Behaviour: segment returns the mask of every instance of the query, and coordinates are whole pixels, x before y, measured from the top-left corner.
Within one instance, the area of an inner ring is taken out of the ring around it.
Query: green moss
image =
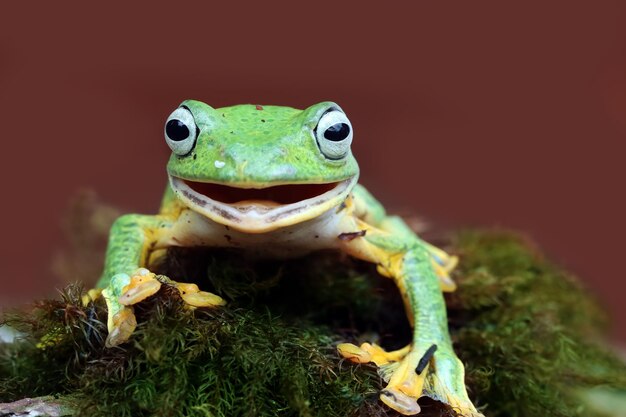
[[[468,382],[479,403],[487,404],[488,415],[527,416],[560,416],[591,415],[581,408],[581,402],[574,389],[579,387],[608,384],[625,387],[626,375],[624,364],[601,347],[600,330],[604,328],[605,318],[593,300],[570,275],[548,262],[530,245],[519,236],[507,233],[473,233],[460,234],[456,243],[464,259],[459,281],[459,292],[450,298],[450,315],[452,323],[458,320],[460,325],[453,333],[461,359],[467,364]]]
[[[79,286],[67,286],[60,300],[46,300],[27,311],[6,315],[4,320],[27,336],[18,343],[0,346],[0,400],[11,401],[27,396],[72,394],[81,415],[148,416],[347,416],[392,415],[377,401],[381,382],[372,366],[356,366],[339,360],[334,347],[337,342],[375,339],[388,348],[406,345],[411,336],[399,296],[391,281],[379,277],[372,266],[327,252],[288,262],[262,262],[243,259],[240,254],[227,251],[177,250],[153,267],[175,278],[200,282],[202,288],[214,291],[230,301],[224,309],[191,311],[183,307],[176,293],[166,288],[136,308],[139,326],[130,343],[116,349],[104,349],[106,310],[101,302],[82,307]],[[463,260],[455,276],[460,289],[448,298],[451,331],[457,352],[466,365],[471,398],[484,407],[486,416],[594,416],[584,408],[579,390],[602,384],[626,390],[626,367],[597,343],[605,320],[596,305],[572,277],[547,261],[531,246],[516,234],[483,231],[459,234],[451,245]],[[424,407],[422,415],[445,415],[451,412],[431,402]]]

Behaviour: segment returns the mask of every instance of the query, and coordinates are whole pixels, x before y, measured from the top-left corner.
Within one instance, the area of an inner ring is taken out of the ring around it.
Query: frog
[[[166,165],[168,181],[159,212],[154,215],[124,214],[111,226],[102,277],[88,296],[93,300],[103,296],[107,307],[108,349],[128,342],[138,324],[132,308],[167,286],[174,288],[188,308],[221,308],[227,302],[218,295],[203,290],[195,283],[184,282],[184,277],[162,277],[147,269],[154,257],[174,247],[238,248],[255,256],[285,259],[321,250],[336,250],[358,259],[375,264],[379,274],[394,281],[401,295],[413,334],[411,343],[402,349],[389,351],[374,342],[360,344],[342,343],[335,346],[340,358],[359,364],[373,363],[385,384],[378,395],[383,404],[404,415],[417,415],[421,410],[417,399],[427,396],[447,404],[464,416],[482,416],[468,397],[464,379],[464,366],[455,353],[448,330],[446,306],[443,294],[457,289],[451,274],[459,259],[420,238],[401,217],[388,214],[382,204],[359,182],[359,167],[351,149],[354,134],[352,125],[343,109],[332,101],[321,102],[302,110],[284,106],[246,104],[215,108],[199,100],[185,100],[168,116],[164,128],[164,138],[172,153]]]

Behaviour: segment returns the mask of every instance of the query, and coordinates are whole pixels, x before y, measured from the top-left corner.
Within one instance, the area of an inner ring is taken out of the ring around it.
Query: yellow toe
[[[156,279],[152,273],[151,276],[136,276],[131,278],[131,283],[123,288],[122,294],[119,298],[119,303],[123,305],[132,305],[144,300],[158,292],[161,286],[161,282]]]
[[[385,350],[380,346],[376,344],[363,343],[360,348],[370,353],[371,357],[371,361],[374,362],[377,366],[381,366],[389,363],[398,361],[404,358],[410,350],[410,345],[398,350],[389,352]]]
[[[107,347],[111,347],[116,346],[127,341],[135,330],[137,324],[135,316],[131,308],[124,308],[113,317],[111,322],[112,326],[109,330],[109,334],[104,345]]]
[[[371,362],[372,358],[370,353],[353,344],[349,343],[342,343],[337,345],[337,349],[340,355],[349,360],[355,363],[366,363]]]
[[[120,304],[125,305],[132,305],[144,300],[149,297],[155,294],[160,289],[161,285],[160,281],[155,280],[151,280],[141,283],[141,284],[127,290],[120,296],[119,300]]]
[[[103,290],[101,289],[91,289],[87,291],[87,294],[83,295],[81,299],[83,307],[86,307],[89,303],[98,299],[101,295]]]
[[[383,390],[382,389],[380,397],[381,401],[394,410],[404,415],[417,415],[421,410],[416,398],[409,396],[398,390],[391,388],[387,388]]]
[[[213,307],[222,306],[226,304],[225,300],[214,294],[199,290],[199,288],[196,284],[188,283],[182,283],[174,282],[173,284],[178,290],[184,302],[193,307]]]
[[[222,306],[226,304],[225,300],[218,296],[214,294],[207,292],[202,291],[194,292],[181,292],[181,296],[186,303],[194,307],[211,307]]]

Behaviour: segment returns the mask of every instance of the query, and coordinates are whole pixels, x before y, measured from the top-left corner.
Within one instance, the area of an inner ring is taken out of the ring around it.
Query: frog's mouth
[[[176,177],[170,175],[170,184],[177,196],[190,208],[217,222],[248,233],[262,233],[311,219],[340,204],[347,197],[356,181],[356,177],[336,182],[312,184],[285,184],[255,188],[243,188],[225,184],[193,181]]]

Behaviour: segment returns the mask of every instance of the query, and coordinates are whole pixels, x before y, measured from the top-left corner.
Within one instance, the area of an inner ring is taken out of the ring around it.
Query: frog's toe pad
[[[417,414],[422,410],[418,404],[417,399],[393,388],[386,388],[381,391],[380,398],[383,403],[394,410],[404,415],[415,415]]]
[[[379,367],[388,363],[400,360],[406,356],[410,349],[410,345],[398,350],[389,352],[385,350],[377,344],[364,343],[359,347],[349,343],[342,343],[337,346],[337,349],[340,355],[349,360],[355,363],[364,363],[373,362]]]
[[[161,286],[161,282],[156,279],[156,275],[145,270],[140,270],[139,273],[130,278],[130,283],[123,288],[121,296],[119,298],[119,303],[127,306],[136,304],[142,301],[158,292]]]
[[[369,363],[372,359],[371,354],[365,350],[353,344],[349,343],[342,343],[337,346],[337,350],[340,355],[344,358],[349,360],[355,363]]]
[[[173,283],[178,290],[184,302],[193,307],[215,307],[222,306],[226,304],[225,300],[214,294],[200,290],[196,284],[178,283]]]
[[[137,323],[135,316],[131,308],[127,307],[124,307],[116,314],[111,318],[111,326],[105,344],[106,347],[114,347],[127,341],[135,330]]]
[[[102,294],[103,289],[89,289],[85,295],[83,295],[81,299],[83,307],[85,307],[89,305],[89,303],[93,302],[100,298]]]

